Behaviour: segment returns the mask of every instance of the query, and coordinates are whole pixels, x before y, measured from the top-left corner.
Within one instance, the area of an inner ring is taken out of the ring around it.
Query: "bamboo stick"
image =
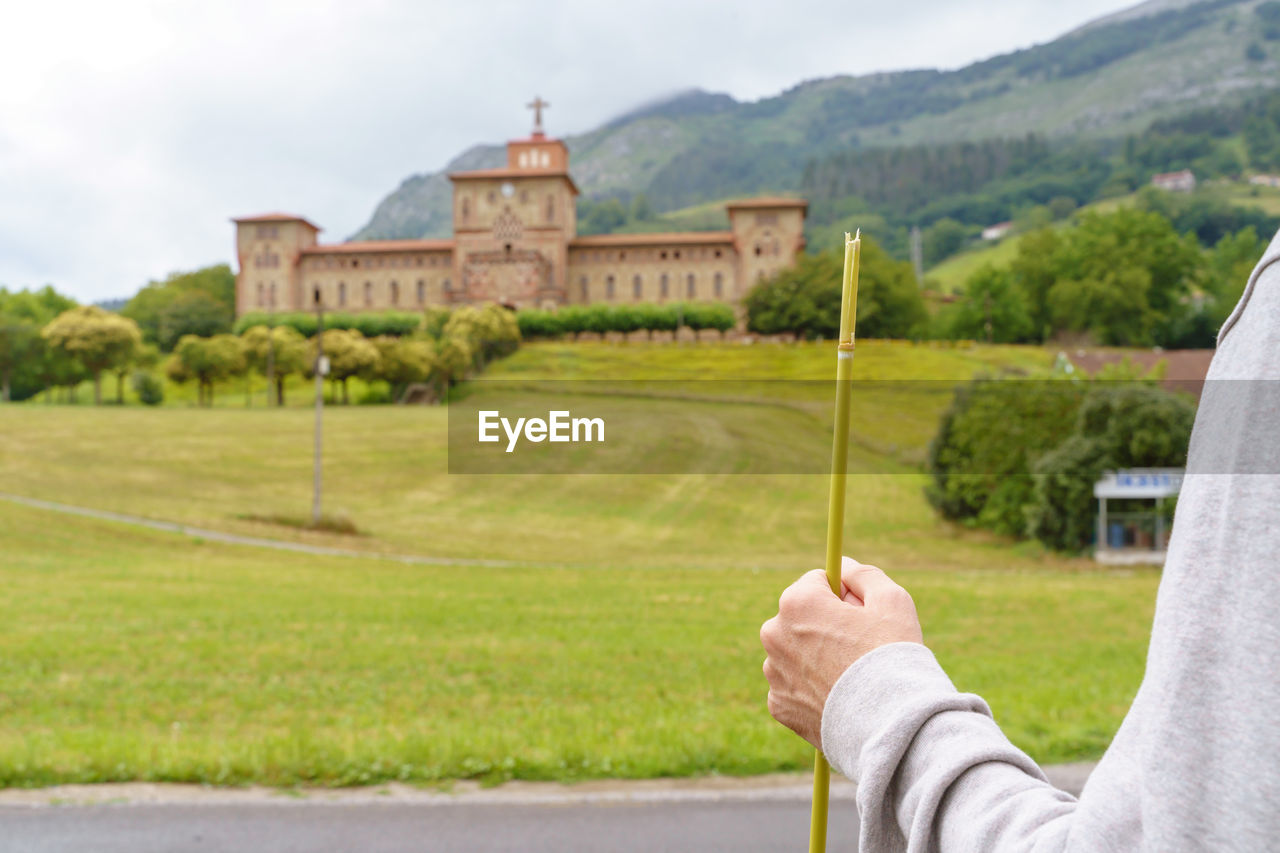
[[[840,324],[837,353],[835,418],[829,491],[825,570],[833,592],[839,596],[841,589],[841,570],[847,471],[847,456],[850,419],[852,366],[861,245],[859,230],[855,236],[846,235]],[[830,767],[821,751],[816,751],[815,758],[809,853],[825,853],[828,820]]]

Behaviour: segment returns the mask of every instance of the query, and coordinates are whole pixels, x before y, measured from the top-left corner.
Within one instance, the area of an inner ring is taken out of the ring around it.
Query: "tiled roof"
[[[634,234],[608,234],[577,237],[569,242],[569,248],[604,248],[636,246],[689,245],[731,244],[734,238],[731,231],[707,231],[705,232],[681,232]]]
[[[323,230],[301,216],[280,212],[273,212],[252,216],[236,217],[231,220],[238,223],[273,222],[302,222],[317,231]]]
[[[808,204],[807,200],[789,197],[757,197],[759,198],[744,199],[731,201],[725,204],[727,209],[740,208],[765,208],[796,207],[807,208]]]
[[[383,240],[355,241],[333,244],[324,244],[303,248],[300,254],[311,255],[401,252],[418,251],[452,251],[455,241],[444,239],[432,239],[430,240]]]

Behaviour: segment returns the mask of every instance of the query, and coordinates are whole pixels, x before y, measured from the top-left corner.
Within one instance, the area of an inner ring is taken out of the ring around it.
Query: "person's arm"
[[[862,851],[1034,851],[1066,849],[1076,800],[1051,786],[1035,763],[1002,734],[981,697],[958,693],[923,642],[911,596],[878,569],[845,558],[841,599],[833,595],[821,570],[806,574],[781,596],[778,615],[764,624],[760,635],[768,656],[763,667],[770,684],[769,709],[775,718],[824,751],[832,766],[857,783]]]

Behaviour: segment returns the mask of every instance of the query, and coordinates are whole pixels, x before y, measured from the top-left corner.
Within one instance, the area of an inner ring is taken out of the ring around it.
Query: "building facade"
[[[568,147],[542,133],[540,114],[530,137],[508,142],[506,167],[450,174],[453,190],[453,238],[319,243],[319,228],[301,216],[279,213],[234,218],[238,265],[236,295],[237,315],[252,311],[312,311],[317,301],[327,310],[349,311],[420,310],[427,307],[495,302],[515,308],[553,308],[568,304],[697,301],[737,302],[755,283],[792,264],[804,245],[803,228],[807,202],[791,198],[759,198],[728,203],[728,231],[577,236],[576,186],[570,174]]]

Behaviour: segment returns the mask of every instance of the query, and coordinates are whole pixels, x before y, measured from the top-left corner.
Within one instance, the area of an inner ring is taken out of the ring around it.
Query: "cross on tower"
[[[549,102],[544,101],[540,96],[535,96],[535,99],[526,106],[534,111],[534,123],[533,134],[538,135],[543,135],[542,116],[542,110],[550,106]]]

